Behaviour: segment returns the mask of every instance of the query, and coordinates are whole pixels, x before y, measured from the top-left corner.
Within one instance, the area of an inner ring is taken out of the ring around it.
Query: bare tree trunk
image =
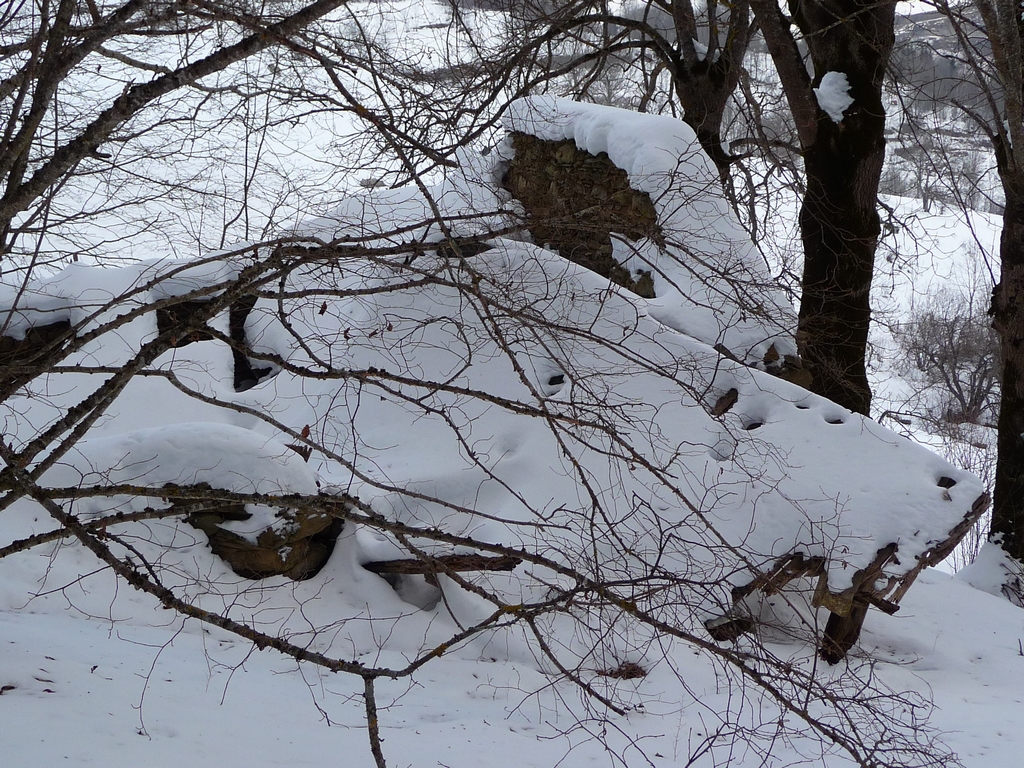
[[[1004,172],[1003,179],[1006,200],[1000,244],[1001,278],[993,293],[992,307],[993,325],[999,335],[1003,368],[1001,401],[998,425],[996,477],[994,492],[992,533],[1002,535],[1002,547],[1015,558],[1024,561],[1024,177],[1016,172],[1011,180]]]
[[[683,119],[695,132],[700,145],[715,164],[724,184],[728,181],[733,158],[722,145],[722,126],[726,107],[737,86],[751,33],[749,0],[740,0],[728,6],[728,18],[719,22],[717,4],[710,4],[708,22],[708,50],[699,55],[694,44],[698,36],[693,5],[689,0],[675,0],[673,7],[676,24],[677,51],[670,62],[677,89],[679,102],[683,108]],[[723,43],[719,39],[719,23],[726,27]]]
[[[667,0],[646,3],[640,11],[626,16],[604,4],[582,1],[576,5],[567,4],[554,11],[538,10],[535,18],[530,17],[523,33],[533,47],[541,50],[552,41],[573,40],[580,48],[565,62],[555,63],[548,57],[527,57],[528,64],[546,69],[539,79],[553,78],[574,70],[599,70],[610,62],[615,66],[621,64],[623,56],[652,57],[658,63],[648,74],[648,93],[658,90],[658,75],[667,71],[671,76],[683,121],[693,129],[702,148],[715,164],[723,183],[727,181],[734,159],[722,143],[722,128],[727,105],[738,84],[752,31],[749,0],[740,0],[727,4],[713,2],[695,5],[691,0]],[[673,28],[672,32],[665,29],[666,18]],[[577,95],[587,95],[585,86]],[[706,48],[698,40],[707,39]]]
[[[799,218],[804,254],[804,264],[798,336],[799,352],[812,371],[814,391],[859,413],[869,415],[871,396],[865,365],[866,347],[871,313],[869,297],[880,225],[876,207],[876,196],[884,158],[884,119],[879,98],[875,109],[846,117],[840,125],[828,118],[820,119],[816,141],[804,153],[807,186]]]
[[[676,77],[679,102],[683,109],[683,121],[693,129],[702,148],[716,166],[723,183],[729,179],[733,157],[722,145],[722,126],[726,106],[738,83],[742,60],[746,47],[745,39],[743,45],[713,62],[699,61],[693,68],[679,72]]]
[[[795,121],[808,183],[799,217],[804,251],[803,295],[799,316],[798,342],[801,354],[812,370],[812,390],[860,413],[869,414],[871,395],[864,366],[870,316],[869,296],[880,225],[875,203],[885,151],[885,112],[881,93],[884,74],[894,42],[895,1],[868,3],[861,0],[790,0],[791,19],[785,17],[774,0],[751,0],[753,8],[778,71]],[[853,101],[838,121],[819,106],[814,89],[828,72],[845,75]],[[808,73],[792,25],[800,29],[814,68],[813,77]]]
[[[994,146],[997,167],[1005,196],[1005,204],[1000,242],[1000,280],[993,292],[990,314],[999,337],[1002,362],[1001,402],[998,422],[997,457],[991,534],[1000,536],[1003,550],[1024,562],[1024,23],[1017,3],[1012,0],[974,0],[974,6],[983,21],[986,36],[991,46],[991,58],[986,67],[976,58],[977,50],[969,46],[969,20],[948,5],[940,6],[952,22],[974,72],[985,90],[991,110],[991,119],[985,127]]]

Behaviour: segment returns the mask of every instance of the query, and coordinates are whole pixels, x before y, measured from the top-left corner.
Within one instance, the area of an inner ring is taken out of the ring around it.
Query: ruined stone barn
[[[680,121],[540,97],[515,103],[507,118],[508,139],[494,153],[464,157],[460,170],[435,187],[370,191],[340,200],[336,210],[272,241],[181,260],[151,260],[114,268],[80,265],[3,288],[5,418],[15,446],[46,444],[36,460],[45,492],[84,522],[128,520],[140,551],[196,585],[213,572],[279,585],[281,578],[328,582],[343,592],[379,580],[411,609],[475,622],[479,591],[516,606],[568,589],[567,574],[613,606],[728,644],[751,632],[815,632],[824,659],[835,663],[851,648],[870,607],[892,614],[919,572],[944,557],[986,508],[981,482],[918,445],[803,389],[793,333],[796,316],[723,198],[716,171]],[[99,404],[88,432],[54,429],[85,401]],[[610,647],[608,670],[626,657]]]

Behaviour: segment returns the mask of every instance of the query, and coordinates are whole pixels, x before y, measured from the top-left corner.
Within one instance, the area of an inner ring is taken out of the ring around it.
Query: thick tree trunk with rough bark
[[[730,62],[723,64],[721,58],[713,64],[702,61],[690,71],[681,73],[677,77],[680,104],[683,108],[683,121],[693,129],[702,148],[715,165],[723,182],[727,181],[733,160],[732,155],[722,146],[722,125],[726,106],[738,83],[740,66],[732,63],[730,54]],[[739,51],[741,61],[745,51]]]
[[[798,337],[801,356],[812,372],[814,391],[859,413],[869,415],[871,395],[864,364],[871,313],[869,298],[880,222],[876,207],[876,195],[885,154],[884,115],[879,96],[873,104],[854,104],[839,125],[823,114],[819,121],[816,141],[804,152],[807,186],[800,213],[800,225],[804,254],[804,263]]]
[[[996,477],[993,498],[992,536],[1000,540],[1004,550],[1019,561],[1024,561],[1024,23],[1017,0],[974,0],[972,11],[981,17],[990,47],[990,59],[977,59],[974,50],[966,46],[967,60],[984,91],[992,111],[986,121],[974,115],[989,133],[1005,198],[1000,247],[1000,280],[993,292],[990,314],[999,337],[1002,369],[1000,410],[998,424]],[[946,7],[946,12],[960,41],[966,41],[975,22],[957,9]]]
[[[881,93],[884,74],[894,42],[895,0],[790,0],[791,19],[784,16],[775,0],[752,0],[752,5],[781,79],[796,125],[805,165],[807,188],[799,217],[805,258],[798,336],[801,355],[812,370],[812,390],[867,416],[871,397],[865,369],[866,346],[871,314],[869,296],[880,225],[875,200],[885,152],[885,113]],[[828,72],[846,75],[852,104],[839,115],[830,116],[819,106],[815,92]],[[808,73],[793,31],[794,24],[800,30],[813,64],[813,76]]]
[[[683,119],[695,132],[699,143],[716,166],[726,187],[734,158],[722,144],[722,128],[726,107],[738,84],[743,62],[751,35],[749,0],[737,0],[728,7],[727,18],[719,15],[722,7],[716,7],[708,24],[708,49],[700,54],[695,46],[699,35],[692,2],[688,0],[674,0],[673,11],[676,24],[677,51],[670,64],[683,113]],[[720,36],[722,27],[726,33]]]
[[[992,534],[1002,535],[1002,546],[1013,557],[1024,562],[1024,173],[1016,173],[1012,180],[1004,172],[1003,177],[1006,200],[1000,244],[1001,278],[993,293],[992,307],[993,325],[999,335],[1003,369],[997,443],[998,453],[993,505]]]

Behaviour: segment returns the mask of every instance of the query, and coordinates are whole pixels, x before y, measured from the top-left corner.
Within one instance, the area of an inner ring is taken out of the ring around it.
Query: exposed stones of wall
[[[202,512],[188,515],[186,521],[206,534],[212,551],[226,562],[236,574],[245,578],[258,579],[280,575],[296,580],[308,579],[316,575],[327,562],[344,522],[325,512],[304,510],[279,510],[280,523],[259,533],[255,542],[222,527],[226,521],[247,519],[251,517],[242,504],[227,503]]]
[[[228,521],[249,519],[250,515],[241,504],[222,504],[200,513],[185,514],[186,521],[206,534],[213,552],[227,562],[234,572],[243,577],[257,579],[281,574],[295,580],[311,578],[323,567],[330,555],[342,527],[342,521],[326,513],[301,510],[281,510],[279,523],[259,533],[254,542],[220,526]],[[22,339],[0,335],[0,387],[18,376],[21,369],[62,348],[73,337],[70,321],[64,320],[29,328]],[[179,347],[199,341],[215,339],[208,326],[196,320],[193,316],[208,305],[206,301],[183,301],[156,311],[159,332],[171,334],[172,346]],[[242,350],[247,348],[244,329],[245,318],[256,302],[256,296],[243,296],[230,307],[230,335],[233,346],[235,387],[239,392],[249,388],[268,372],[270,368],[254,368]],[[178,506],[191,504],[188,500],[171,498]],[[293,446],[307,461],[309,454]]]
[[[60,349],[71,339],[71,324],[67,319],[52,323],[29,328],[21,340],[10,336],[0,336],[0,384],[6,383],[18,376],[21,366],[28,365],[37,360],[44,359],[48,353]]]
[[[72,338],[70,320],[62,320],[28,328],[23,338],[19,339],[12,336],[0,335],[0,385],[16,377],[22,367],[44,360],[47,354],[63,348]],[[205,322],[197,321],[194,316],[208,307],[210,300],[184,300],[155,309],[158,333],[170,335],[171,346],[178,348],[197,342],[217,339]],[[229,310],[229,328],[234,366],[235,391],[243,391],[250,388],[271,372],[271,367],[255,367],[245,353],[248,347],[245,331],[246,318],[255,305],[257,296],[245,295],[233,302]]]
[[[201,299],[197,300],[183,300],[171,305],[156,309],[156,315],[158,334],[169,334],[171,346],[177,348],[183,347],[196,342],[212,340],[216,338],[205,323],[193,321],[193,316],[197,313],[204,310],[209,304],[209,300]]]
[[[649,194],[631,189],[626,172],[612,163],[607,154],[603,152],[596,156],[578,149],[573,140],[549,141],[515,131],[511,136],[515,153],[503,180],[503,185],[525,208],[527,219],[526,225],[536,243],[553,247],[565,258],[600,274],[645,298],[654,298],[654,287],[650,272],[632,276],[612,255],[612,233],[634,240],[646,237],[664,241]]]
[[[514,131],[511,136],[514,152],[502,184],[525,208],[527,227],[536,243],[553,247],[565,258],[597,273],[645,298],[654,298],[654,283],[649,271],[634,276],[613,257],[612,234],[634,240],[649,238],[660,244],[665,242],[650,195],[631,188],[626,172],[614,165],[606,153],[594,155],[577,148],[574,140],[550,141]],[[772,345],[762,362],[769,373],[806,388],[811,385],[811,374],[797,355],[781,355]],[[742,362],[726,350],[719,350],[738,362]]]
[[[812,375],[810,371],[804,367],[803,361],[800,357],[793,355],[780,356],[773,343],[765,355],[764,359],[765,369],[768,373],[807,389],[811,389]]]
[[[184,300],[156,310],[158,333],[171,335],[171,346],[178,348],[197,342],[217,339],[206,323],[195,319],[196,313],[203,311],[209,306],[209,299]],[[235,391],[242,392],[254,386],[271,371],[271,367],[255,367],[245,352],[248,348],[245,330],[246,318],[255,305],[257,297],[253,295],[243,295],[231,304],[229,311],[229,330],[232,351]]]

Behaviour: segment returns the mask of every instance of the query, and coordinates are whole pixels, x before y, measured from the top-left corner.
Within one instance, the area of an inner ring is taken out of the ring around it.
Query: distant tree
[[[701,145],[726,181],[734,159],[723,143],[723,124],[729,103],[741,78],[743,61],[753,32],[748,1],[695,3],[690,0],[634,0],[615,4],[600,0],[573,0],[563,3],[529,1],[509,6],[510,25],[506,33],[519,49],[509,61],[523,70],[529,83],[559,80],[559,90],[586,99],[606,100],[614,94],[597,92],[610,71],[627,71],[622,80],[628,91],[613,96],[628,99],[645,111],[663,108],[679,112],[683,121],[693,128]],[[500,5],[503,0],[475,0],[468,5],[479,6],[481,1]],[[466,0],[448,0],[458,7],[467,5]]]
[[[886,171],[886,193],[920,198],[926,213],[935,203],[942,207],[1002,213],[1001,194],[987,132],[980,132],[971,114],[988,110],[983,89],[962,56],[956,34],[945,15],[932,11],[918,13],[897,20],[897,43],[890,65],[887,95],[895,108],[894,119],[890,121],[890,148]],[[979,51],[983,58],[990,58],[990,52]],[[984,48],[984,37],[975,40]]]
[[[912,388],[899,407],[882,414],[894,421],[896,429],[913,427],[910,435],[936,447],[950,462],[977,475],[989,490],[993,487],[996,469],[996,429],[999,413],[1001,364],[999,339],[986,310],[991,289],[981,279],[973,283],[942,290],[925,298],[893,331],[897,344],[897,361],[894,368]],[[956,571],[973,562],[987,538],[991,524],[991,515],[987,512],[970,530],[950,558],[950,565]]]

